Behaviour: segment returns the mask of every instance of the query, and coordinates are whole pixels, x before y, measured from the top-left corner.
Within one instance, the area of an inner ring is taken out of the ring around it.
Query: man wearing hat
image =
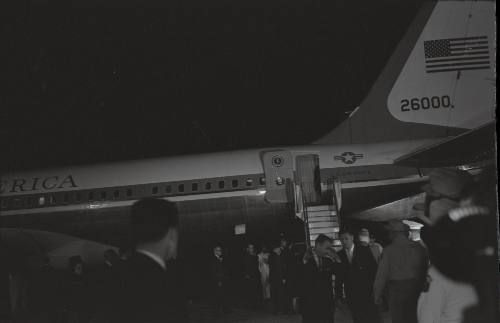
[[[415,210],[425,211],[425,216],[419,216],[419,219],[423,221],[426,224],[431,226],[437,223],[442,217],[447,215],[448,211],[458,206],[458,202],[464,195],[468,188],[473,182],[472,177],[468,172],[456,169],[440,168],[432,171],[429,175],[429,182],[421,188],[426,194],[425,204],[418,204],[414,206]]]
[[[390,234],[393,241],[383,251],[377,272],[374,284],[374,296],[376,304],[382,304],[382,298],[385,292],[387,292],[389,307],[393,323],[417,323],[416,311],[418,298],[423,286],[425,280],[428,261],[427,253],[424,247],[419,243],[409,240],[408,235],[410,227],[400,221],[390,221],[386,227]]]

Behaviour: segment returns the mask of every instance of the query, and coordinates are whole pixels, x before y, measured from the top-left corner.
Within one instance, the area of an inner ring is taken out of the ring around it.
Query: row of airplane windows
[[[255,182],[253,178],[235,178],[230,180],[230,185],[226,185],[228,180],[207,181],[203,183],[197,182],[170,184],[151,185],[139,185],[135,188],[127,188],[111,190],[93,190],[84,192],[80,191],[55,193],[51,194],[5,197],[1,199],[1,209],[27,207],[51,206],[102,200],[111,199],[115,200],[132,198],[147,195],[157,195],[168,194],[217,191],[228,189],[233,189],[250,188],[255,186]],[[259,185],[265,185],[265,177],[258,177]],[[147,190],[148,186],[150,187],[150,194]]]

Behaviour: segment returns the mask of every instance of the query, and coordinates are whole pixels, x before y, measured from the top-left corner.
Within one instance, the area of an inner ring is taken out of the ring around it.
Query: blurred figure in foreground
[[[426,194],[426,204],[422,207],[428,220],[427,225],[423,228],[422,237],[429,250],[432,266],[428,271],[429,288],[420,295],[418,313],[419,323],[439,322],[488,323],[498,322],[500,318],[498,311],[498,277],[496,256],[498,219],[495,215],[497,209],[496,202],[496,192],[495,171],[491,169],[486,171],[475,181],[467,172],[449,169],[437,169],[430,174],[429,184],[424,187]]]
[[[118,306],[114,310],[118,316],[114,318],[116,322],[144,323],[171,322],[188,322],[188,317],[186,306],[186,300],[179,267],[176,261],[179,234],[178,229],[179,219],[177,209],[174,203],[162,199],[146,198],[132,204],[130,229],[135,248],[123,267],[123,287],[118,290]]]

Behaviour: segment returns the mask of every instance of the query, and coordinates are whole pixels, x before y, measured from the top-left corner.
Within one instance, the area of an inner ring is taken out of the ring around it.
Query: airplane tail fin
[[[367,96],[358,108],[338,127],[315,142],[315,144],[350,143],[361,143],[445,137],[453,136],[495,120],[495,71],[496,65],[495,10],[493,1],[440,1],[438,2],[425,2]]]

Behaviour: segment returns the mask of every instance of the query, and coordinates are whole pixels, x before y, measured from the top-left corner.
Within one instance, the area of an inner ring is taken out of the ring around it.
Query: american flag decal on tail
[[[455,71],[490,69],[489,46],[487,36],[477,36],[475,37],[455,38],[434,40],[424,41],[425,61],[426,73],[433,73]]]

